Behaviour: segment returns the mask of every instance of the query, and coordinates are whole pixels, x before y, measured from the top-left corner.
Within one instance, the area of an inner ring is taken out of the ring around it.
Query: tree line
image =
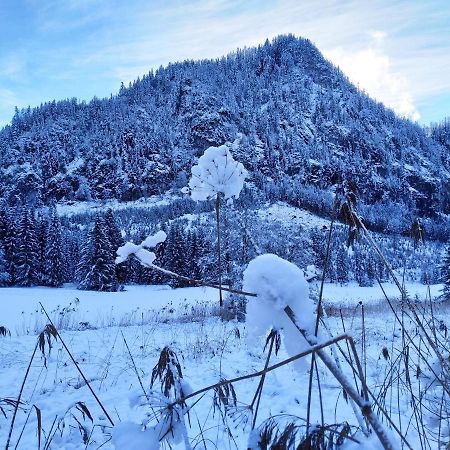
[[[212,215],[209,211],[177,217],[180,206],[154,206],[154,211],[145,209],[113,210],[75,216],[59,216],[55,207],[36,209],[26,205],[16,208],[1,208],[0,213],[0,286],[61,286],[65,283],[72,283],[81,289],[116,291],[126,284],[169,284],[176,288],[185,285],[182,281],[171,278],[157,271],[143,267],[135,259],[116,266],[115,261],[117,248],[129,240],[139,242],[159,229],[166,231],[167,239],[154,250],[157,257],[155,264],[184,276],[216,282],[219,275],[215,253],[216,239]],[[323,268],[327,230],[318,226],[292,233],[288,225],[282,227],[260,218],[250,210],[238,220],[224,209],[222,231],[223,254],[221,271],[225,284],[238,284],[247,263],[257,254],[248,236],[253,236],[261,249],[291,260],[300,267],[314,266],[318,275]],[[342,284],[353,281],[362,286],[369,286],[380,280],[386,282],[388,275],[376,256],[361,242],[357,242],[349,249],[346,245],[346,229],[337,224],[332,238],[330,261],[327,273],[328,281]],[[417,248],[409,239],[398,236],[378,236],[378,243],[396,270],[405,270],[405,276],[410,280],[435,283],[442,281],[441,258],[443,245],[431,242]]]

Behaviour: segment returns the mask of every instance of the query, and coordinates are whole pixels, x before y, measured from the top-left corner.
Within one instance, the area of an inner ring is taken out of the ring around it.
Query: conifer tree
[[[166,240],[166,244],[164,258],[167,268],[172,271],[181,275],[187,275],[185,255],[186,252],[183,231],[180,225],[176,223],[172,223]],[[176,278],[172,278],[170,281],[171,287],[181,287],[186,286],[186,283]]]
[[[441,269],[442,281],[444,285],[442,291],[442,296],[444,300],[449,300],[450,298],[450,246],[448,246],[445,252],[445,255],[442,264]]]
[[[38,265],[36,269],[38,274],[39,284],[48,284],[47,268],[46,257],[46,252],[47,242],[49,238],[48,235],[48,230],[50,217],[38,213],[36,216],[35,223],[37,245],[38,253]]]
[[[78,270],[79,283],[78,288],[85,290],[112,291],[117,291],[118,286],[115,269],[116,270],[109,239],[106,233],[106,227],[101,217],[97,215],[94,226],[88,235],[87,240],[82,249],[82,253]]]
[[[81,242],[78,262],[76,266],[75,273],[75,280],[78,284],[78,288],[81,289],[81,284],[90,270],[92,263],[92,246],[92,230],[87,231],[89,232],[85,232]]]
[[[7,286],[10,280],[10,276],[8,271],[7,264],[4,251],[2,247],[0,245],[0,286]]]
[[[122,236],[121,232],[116,222],[112,209],[109,208],[106,213],[104,221],[105,227],[105,232],[110,244],[111,252],[111,258],[115,261],[117,250],[118,248],[124,244],[124,240]],[[118,282],[123,283],[126,281],[127,271],[129,264],[128,260],[120,265],[116,265],[116,276]]]
[[[336,281],[341,284],[345,283],[349,281],[349,271],[348,256],[345,249],[343,245],[340,245],[337,250],[336,258],[335,262],[336,266],[335,270],[336,276]]]
[[[32,286],[39,283],[39,267],[40,263],[39,258],[39,248],[36,233],[33,212],[26,207],[24,207],[20,218],[17,235],[16,258],[16,284],[23,286]]]
[[[60,220],[54,207],[51,209],[51,214],[46,235],[45,256],[45,265],[46,283],[51,286],[60,287],[64,281],[63,257],[62,246],[61,227]]]
[[[8,259],[6,255],[5,248],[7,244],[8,228],[8,219],[5,210],[0,210],[0,285],[3,286],[7,285],[11,281],[11,277],[9,272],[10,266]]]

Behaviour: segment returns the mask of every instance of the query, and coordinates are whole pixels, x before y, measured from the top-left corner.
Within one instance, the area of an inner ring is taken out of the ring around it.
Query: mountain
[[[450,118],[445,118],[443,121],[437,124],[432,124],[429,130],[429,134],[432,138],[450,151]]]
[[[351,178],[358,187],[361,207],[368,224],[376,230],[403,231],[415,216],[427,217],[436,238],[448,230],[450,158],[446,143],[372,99],[352,85],[340,70],[327,61],[310,41],[289,35],[279,37],[256,48],[242,49],[216,60],[188,61],[168,65],[146,75],[126,87],[122,85],[118,94],[107,99],[94,99],[86,104],[75,99],[46,103],[37,108],[17,111],[11,123],[0,131],[0,196],[8,206],[23,202],[40,204],[98,199],[132,200],[186,186],[192,164],[207,147],[235,141],[239,143],[235,156],[249,170],[252,199],[288,202],[326,216],[332,213],[333,185],[337,179]]]

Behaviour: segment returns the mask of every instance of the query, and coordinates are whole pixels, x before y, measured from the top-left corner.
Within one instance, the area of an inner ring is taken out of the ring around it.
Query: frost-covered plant
[[[309,298],[307,286],[303,273],[300,269],[291,263],[271,254],[259,256],[250,262],[244,274],[244,290],[256,293],[256,299],[254,295],[249,296],[250,310],[257,317],[256,326],[271,324],[284,330],[285,337],[284,341],[287,352],[306,350],[317,343],[317,337],[321,337],[315,333],[315,319],[314,306]],[[343,373],[339,361],[334,359],[322,348],[315,352],[354,403],[358,406],[359,410],[354,409],[361,427],[363,424],[361,414],[371,426],[385,450],[393,450],[396,446],[390,435],[374,411],[370,402],[364,377],[358,358],[357,373],[364,387],[361,394],[352,381]],[[349,337],[343,336],[354,349],[354,341]],[[293,327],[288,329],[288,319],[292,322]],[[261,305],[256,303],[261,299]],[[368,429],[364,432],[368,436]],[[309,427],[309,419],[306,426]],[[307,427],[307,436],[309,432]]]
[[[248,446],[248,450],[266,450],[270,449],[285,450],[295,449],[304,450],[309,449],[322,450],[341,449],[345,448],[346,442],[358,444],[358,440],[352,436],[352,427],[346,422],[340,424],[324,425],[318,425],[314,427],[305,435],[304,431],[306,427],[304,422],[300,418],[287,415],[279,415],[281,416],[272,417],[263,422],[258,429],[253,430],[249,437]]]
[[[56,425],[51,431],[44,447],[49,449],[66,448],[82,444],[87,448],[93,431],[93,418],[90,411],[84,402],[79,401],[69,406],[63,415],[57,420]]]
[[[23,403],[21,401],[25,385],[27,381],[33,361],[38,350],[40,351],[44,361],[44,366],[47,367],[47,356],[49,355],[52,348],[52,341],[58,339],[58,332],[52,324],[47,324],[39,335],[25,373],[17,399],[14,403],[14,409],[5,449],[8,450],[11,440],[16,417],[19,407]],[[40,411],[35,407],[36,414],[40,416]],[[40,434],[40,427],[38,431]]]
[[[161,442],[165,441],[171,446],[183,442],[187,450],[191,449],[187,433],[184,416],[190,412],[183,398],[192,392],[190,387],[183,377],[181,366],[175,353],[167,346],[161,351],[159,361],[152,370],[151,387],[159,382],[160,388],[143,394],[136,395],[129,401],[133,405],[147,408],[146,415],[141,425],[128,422],[122,422],[113,429],[112,438],[116,449],[127,448],[138,448],[142,450],[159,450]]]
[[[227,199],[238,198],[243,187],[247,172],[243,165],[233,159],[228,145],[224,145],[217,147],[209,147],[199,159],[197,164],[193,166],[191,170],[192,174],[188,187],[181,189],[185,193],[189,192],[193,200],[200,201],[215,199],[215,203],[217,230],[218,269],[220,306],[223,307],[223,302],[221,284],[221,256],[220,233],[220,200],[222,196],[226,201]]]
[[[243,187],[247,172],[243,165],[233,159],[228,145],[224,145],[217,147],[209,147],[199,159],[197,164],[193,166],[191,170],[192,174],[188,188],[183,189],[183,192],[190,192],[191,198],[195,201],[201,201],[215,199],[218,195],[223,194],[224,198],[228,199],[233,197],[238,198]]]
[[[0,336],[11,336],[10,330],[7,328],[3,326],[0,326]]]

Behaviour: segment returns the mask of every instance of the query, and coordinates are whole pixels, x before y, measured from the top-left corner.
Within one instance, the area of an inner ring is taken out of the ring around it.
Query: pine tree
[[[349,281],[349,271],[348,256],[344,245],[340,245],[337,250],[336,259],[336,266],[335,270],[336,276],[336,281],[341,284],[345,283]]]
[[[39,281],[39,284],[48,284],[48,277],[46,263],[46,250],[48,238],[48,230],[49,222],[50,218],[41,214],[37,214],[35,222],[36,236],[38,247],[38,264],[37,269]]]
[[[187,275],[185,255],[186,251],[182,227],[176,223],[172,223],[167,237],[164,255],[164,261],[166,265],[165,267],[174,272],[181,275]],[[173,287],[182,287],[188,284],[176,278],[172,278],[169,283]]]
[[[167,240],[160,243],[155,247],[154,252],[156,256],[154,263],[157,267],[167,268],[169,267],[167,263],[168,253],[166,252]],[[157,284],[166,284],[170,282],[170,278],[162,272],[156,270],[152,270],[152,283]],[[167,225],[163,223],[162,229],[168,236],[169,232]]]
[[[39,258],[39,248],[35,230],[34,215],[28,208],[24,207],[20,218],[17,236],[16,271],[16,284],[23,286],[32,286],[38,284],[40,280],[39,273],[39,267],[40,263]]]
[[[200,262],[202,255],[202,246],[201,237],[196,229],[194,229],[188,234],[189,238],[188,242],[189,246],[189,252],[188,256],[189,266],[189,276],[197,280],[202,278],[202,272]]]
[[[109,238],[106,234],[106,227],[101,217],[97,215],[94,226],[87,237],[87,241],[83,247],[79,266],[77,271],[80,282],[77,288],[85,290],[112,291],[117,291],[118,286],[115,269],[116,270],[110,243]]]
[[[7,286],[10,280],[10,277],[7,266],[7,263],[4,251],[2,247],[0,245],[0,286]]]
[[[3,286],[7,285],[10,281],[9,264],[5,251],[6,242],[6,238],[8,234],[8,223],[6,213],[4,209],[0,209],[0,285]]]
[[[92,255],[93,251],[92,234],[92,230],[89,230],[89,232],[85,233],[81,242],[79,256],[79,260],[76,266],[75,273],[75,280],[78,284],[79,289],[81,284],[89,272],[92,265]]]
[[[45,263],[46,283],[51,286],[60,287],[64,281],[63,257],[62,246],[61,227],[60,220],[56,212],[56,208],[52,208],[46,236],[45,255]]]
[[[444,285],[442,291],[442,296],[444,300],[450,300],[450,244],[446,249],[444,258],[441,267],[441,271],[442,281]]]
[[[117,255],[117,249],[124,244],[124,240],[122,236],[121,232],[116,222],[112,209],[109,208],[106,213],[104,221],[105,227],[106,236],[108,237],[111,249],[111,257],[114,261]],[[123,263],[119,265],[116,265],[116,275],[118,283],[123,283],[126,281],[128,268],[129,266],[129,262],[128,260]]]
[[[9,284],[14,285],[16,281],[16,269],[17,263],[16,259],[17,253],[17,237],[18,223],[17,214],[13,210],[9,210],[9,212],[4,215],[3,242],[3,246],[4,254],[5,258],[6,270],[9,275]]]

